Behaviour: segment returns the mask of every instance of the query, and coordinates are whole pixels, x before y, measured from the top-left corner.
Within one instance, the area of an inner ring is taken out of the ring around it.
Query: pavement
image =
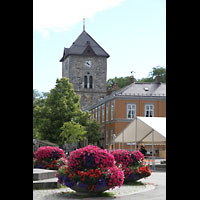
[[[160,172],[154,171],[156,172],[152,172],[151,176],[140,180],[141,182],[146,183],[143,187],[143,185],[139,186],[130,186],[124,185],[119,188],[117,187],[108,191],[113,193],[116,195],[113,197],[86,197],[82,199],[87,200],[97,199],[106,200],[112,199],[129,200],[166,200],[166,172]],[[33,190],[33,200],[61,200],[67,199],[72,200],[81,199],[70,193],[74,191],[67,187],[64,188],[53,189],[37,190]]]

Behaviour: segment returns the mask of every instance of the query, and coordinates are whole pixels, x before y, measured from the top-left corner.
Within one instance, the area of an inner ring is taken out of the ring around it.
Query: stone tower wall
[[[106,57],[94,56],[88,57],[90,56],[83,56],[69,55],[62,63],[62,77],[66,77],[69,78],[70,82],[71,82],[76,93],[80,95],[81,97],[81,105],[82,109],[93,104],[97,102],[99,98],[106,95],[107,63],[107,59]],[[84,76],[92,76],[93,78],[93,88],[84,88]],[[83,64],[88,60],[92,61],[92,65],[91,67],[87,67]]]

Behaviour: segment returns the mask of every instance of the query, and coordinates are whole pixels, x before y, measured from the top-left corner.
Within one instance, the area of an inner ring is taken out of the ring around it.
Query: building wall
[[[115,102],[115,118],[122,119],[126,119],[127,109],[127,104],[131,103],[135,103],[136,105],[136,116],[144,116],[145,114],[145,104],[153,104],[154,106],[154,117],[165,117],[166,115],[166,100],[147,100],[139,99],[141,100],[125,99],[116,99]]]
[[[95,118],[98,122],[100,125],[100,132],[103,128],[104,132],[104,145],[103,143],[104,148],[108,149],[109,150],[110,149],[111,139],[111,129],[113,129],[113,133],[114,133],[116,137],[132,120],[133,119],[127,119],[127,104],[131,103],[135,103],[136,105],[136,116],[144,116],[145,114],[144,109],[145,111],[145,104],[153,104],[154,106],[154,117],[166,117],[166,100],[164,99],[159,100],[158,98],[149,100],[150,99],[127,99],[116,98],[113,100],[109,101],[104,104],[104,122],[102,122],[102,106],[103,104],[98,107],[97,109],[95,108],[91,110],[90,111],[91,115],[91,119]],[[122,149],[122,143],[116,143],[115,146],[111,145],[111,149],[115,149],[121,147]],[[136,146],[131,146],[124,143],[124,148],[129,150],[133,149],[134,151],[135,147]],[[114,112],[113,119],[111,119],[111,106],[112,102],[114,105]],[[108,121],[106,121],[106,106],[107,104],[109,109],[108,116]],[[106,143],[106,131],[107,129],[108,137],[108,146]],[[164,146],[160,146],[156,148],[158,148],[162,150]],[[147,149],[151,149],[151,147],[147,146]],[[100,115],[97,114],[100,112]]]

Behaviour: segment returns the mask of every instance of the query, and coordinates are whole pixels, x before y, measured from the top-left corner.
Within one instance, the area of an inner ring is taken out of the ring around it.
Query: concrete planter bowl
[[[102,193],[107,190],[108,190],[108,187],[107,186],[97,187],[95,186],[93,191],[89,191],[88,189],[88,185],[84,184],[80,182],[75,183],[73,186],[70,187],[70,188],[75,191],[79,194],[86,195],[95,195],[101,193]]]
[[[131,174],[126,178],[124,180],[125,183],[134,182],[135,182],[145,177],[141,176],[143,175],[137,174],[131,173],[133,174]]]

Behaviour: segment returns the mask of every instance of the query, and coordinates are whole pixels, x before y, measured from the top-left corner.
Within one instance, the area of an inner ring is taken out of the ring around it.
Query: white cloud
[[[33,0],[33,27],[34,31],[37,31],[42,33],[44,37],[49,35],[49,30],[56,31],[63,31],[67,30],[73,25],[81,21],[82,21],[83,17],[87,18],[92,21],[96,13],[97,13],[104,10],[112,8],[119,5],[122,2],[126,0]]]

